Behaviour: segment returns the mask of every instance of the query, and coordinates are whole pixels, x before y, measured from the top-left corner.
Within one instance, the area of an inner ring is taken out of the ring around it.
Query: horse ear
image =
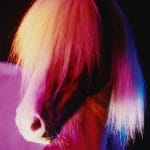
[[[112,54],[112,62],[111,77],[112,89],[109,108],[108,117],[106,125],[109,133],[115,137],[119,138],[119,142],[123,145],[127,144],[129,139],[134,139],[137,132],[142,134],[144,126],[144,108],[145,104],[144,83],[142,72],[137,57],[135,43],[134,43],[128,21],[122,11],[117,4],[115,0],[112,0],[110,7],[112,17],[113,31]]]

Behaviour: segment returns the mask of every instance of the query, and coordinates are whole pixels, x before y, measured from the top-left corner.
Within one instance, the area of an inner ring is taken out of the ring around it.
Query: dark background
[[[145,115],[145,130],[144,135],[142,141],[141,137],[137,137],[136,141],[130,145],[129,150],[149,150],[150,148],[150,104],[149,100],[150,96],[150,70],[149,72],[150,64],[150,51],[149,53],[150,47],[150,21],[149,23],[150,17],[149,18],[150,13],[150,9],[149,0],[118,0],[118,2],[124,11],[128,18],[132,28],[135,40],[138,50],[138,54],[140,59],[141,67],[142,67],[145,79],[147,96],[147,105]],[[34,0],[11,0],[9,1],[1,0],[0,5],[0,61],[6,61],[7,59],[13,37],[15,32],[24,13]]]

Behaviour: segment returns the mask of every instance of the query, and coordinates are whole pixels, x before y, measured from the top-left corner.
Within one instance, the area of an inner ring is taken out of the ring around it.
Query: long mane
[[[114,135],[114,136],[119,138],[122,145],[126,145],[129,139],[135,139],[137,133],[143,134],[144,124],[144,116],[145,98],[144,81],[143,76],[140,65],[139,65],[136,46],[132,35],[131,28],[128,21],[126,17],[115,1],[110,1],[110,8],[112,16],[112,20],[114,28],[114,37],[112,47],[113,51],[112,58],[112,73],[111,80],[113,85],[112,90],[110,101],[109,109],[108,118],[107,122],[108,128]]]

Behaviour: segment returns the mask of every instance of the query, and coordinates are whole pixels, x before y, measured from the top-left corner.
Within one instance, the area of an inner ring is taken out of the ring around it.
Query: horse
[[[112,137],[112,141],[124,149],[130,139],[135,139],[137,133],[142,135],[144,126],[144,116],[145,98],[144,81],[142,71],[138,59],[136,47],[132,35],[132,31],[125,15],[115,0],[110,0],[105,2],[101,2],[94,0],[36,0],[27,11],[22,20],[15,35],[12,45],[12,48],[9,59],[22,69],[21,74],[20,102],[16,110],[16,116],[15,120],[19,131],[25,140],[45,145],[45,150],[49,149],[52,150],[58,149],[73,150],[89,150],[108,149],[108,137]]]

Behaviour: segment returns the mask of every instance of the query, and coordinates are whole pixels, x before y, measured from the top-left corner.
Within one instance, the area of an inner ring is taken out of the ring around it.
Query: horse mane
[[[52,133],[56,130],[60,130],[62,126],[70,117],[84,102],[88,96],[93,95],[100,91],[102,87],[104,76],[102,75],[104,70],[102,69],[103,63],[102,53],[103,37],[103,21],[94,0],[37,0],[25,15],[18,29],[12,45],[12,51],[10,55],[10,59],[13,60],[25,70],[23,73],[22,82],[23,89],[26,89],[30,82],[31,77],[38,79],[45,80],[44,91],[45,99],[43,105],[46,110],[50,110],[50,112],[41,112],[45,121],[51,116],[53,124]],[[113,32],[112,43],[110,47],[112,50],[111,57],[112,63],[109,82],[110,87],[110,101],[106,126],[108,130],[109,134],[120,137],[120,142],[125,143],[131,138],[134,139],[136,131],[142,133],[144,120],[144,84],[142,72],[137,59],[136,50],[126,18],[114,0],[111,0],[109,4],[111,12]],[[29,72],[27,76],[26,72]]]
[[[142,72],[139,64],[137,55],[137,51],[129,23],[126,17],[115,1],[110,1],[110,8],[112,15],[112,19],[114,31],[114,38],[112,46],[113,51],[112,58],[112,71],[111,80],[113,85],[111,95],[109,109],[108,118],[107,122],[108,130],[112,131],[115,137],[119,136],[120,141],[123,145],[127,145],[126,144],[130,138],[134,140],[138,131],[141,135],[143,133],[144,123],[144,116],[145,98],[144,81]]]

